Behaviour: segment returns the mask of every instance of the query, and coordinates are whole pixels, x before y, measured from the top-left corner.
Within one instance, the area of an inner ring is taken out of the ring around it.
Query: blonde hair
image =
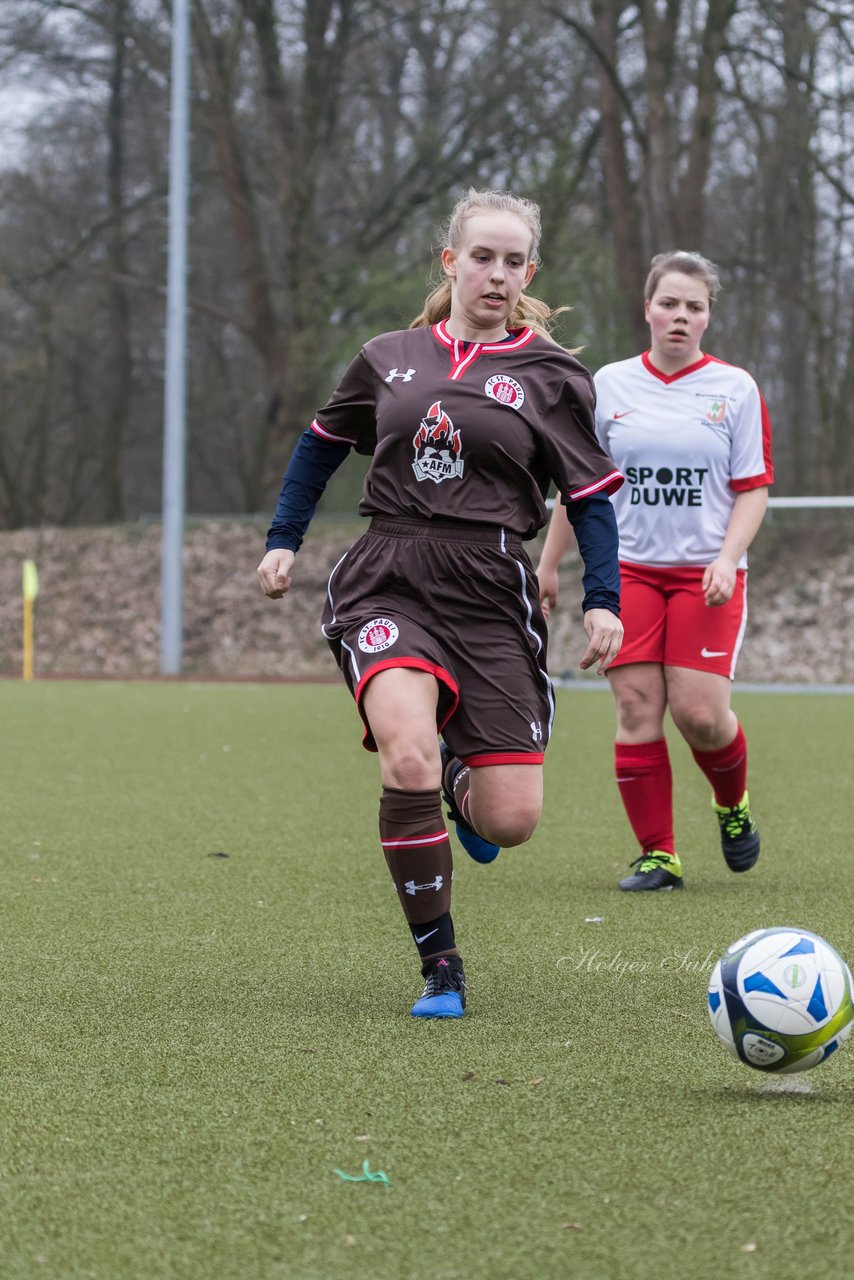
[[[675,272],[699,278],[708,288],[710,305],[716,300],[721,287],[720,277],[716,265],[698,253],[694,252],[677,250],[663,253],[654,257],[651,262],[651,268],[647,277],[644,290],[644,301],[651,300],[662,277],[669,272]]]
[[[465,196],[457,202],[441,232],[443,246],[459,252],[464,240],[465,221],[479,212],[495,212],[510,213],[520,218],[528,227],[532,239],[527,259],[540,265],[539,248],[541,236],[540,208],[532,201],[509,192],[470,188]],[[508,329],[530,328],[546,339],[556,342],[551,333],[552,322],[562,313],[572,309],[566,305],[553,309],[545,302],[523,292],[506,323]],[[420,313],[410,324],[410,328],[432,326],[450,317],[452,292],[450,281],[445,277],[429,294]]]

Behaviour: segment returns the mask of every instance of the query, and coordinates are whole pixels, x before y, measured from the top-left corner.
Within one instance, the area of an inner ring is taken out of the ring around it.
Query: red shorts
[[[746,570],[738,569],[734,593],[725,605],[708,606],[702,592],[703,566],[660,568],[621,562],[621,617],[625,632],[622,647],[611,667],[637,663],[654,663],[711,672],[733,679],[747,620]]]

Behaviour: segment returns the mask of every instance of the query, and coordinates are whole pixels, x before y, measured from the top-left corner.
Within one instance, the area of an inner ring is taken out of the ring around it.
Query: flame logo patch
[[[415,454],[413,470],[418,481],[431,480],[437,484],[450,479],[463,478],[464,464],[461,455],[461,438],[448,415],[443,410],[440,402],[435,402],[421,421],[419,428],[413,439]]]

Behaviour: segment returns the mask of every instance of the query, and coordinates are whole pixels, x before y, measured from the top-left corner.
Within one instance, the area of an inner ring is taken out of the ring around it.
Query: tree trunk
[[[671,86],[674,61],[675,40],[679,17],[681,0],[667,0],[666,14],[659,15],[655,0],[643,0],[640,4],[645,60],[644,80],[646,92],[646,124],[644,181],[647,213],[647,233],[655,253],[680,247],[676,244],[671,156],[673,145],[673,122],[668,101],[668,92]]]
[[[106,246],[109,266],[108,301],[108,339],[111,351],[110,368],[107,380],[106,406],[100,463],[104,518],[111,523],[121,521],[125,515],[122,469],[126,428],[132,393],[132,369],[130,309],[126,285],[128,271],[124,203],[124,95],[127,0],[112,0],[111,23],[112,48],[107,121],[107,190],[109,217]]]
[[[617,26],[623,5],[619,0],[597,0],[593,7],[594,34],[602,56],[596,63],[599,92],[606,205],[611,224],[618,282],[636,346],[645,347],[648,337],[644,316],[643,295],[647,256],[644,245],[641,212],[636,191],[631,181],[623,120],[623,109],[617,87]]]
[[[783,44],[784,91],[778,115],[775,148],[777,163],[771,171],[774,185],[767,198],[773,221],[769,229],[769,258],[776,280],[781,349],[783,435],[789,446],[784,455],[790,482],[803,492],[811,492],[818,481],[816,443],[819,436],[811,356],[814,340],[810,301],[815,295],[815,240],[816,215],[811,152],[816,117],[811,99],[815,53],[815,38],[802,0],[782,0],[778,13]]]
[[[696,102],[686,171],[674,209],[675,236],[680,247],[702,251],[705,242],[707,186],[720,85],[717,67],[728,27],[736,11],[738,0],[717,0],[708,5],[698,60],[695,84]]]

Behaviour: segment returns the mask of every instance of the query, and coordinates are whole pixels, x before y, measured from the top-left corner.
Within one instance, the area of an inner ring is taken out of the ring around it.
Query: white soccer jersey
[[[772,483],[771,428],[767,408],[754,380],[746,371],[706,355],[689,367],[671,376],[659,372],[646,354],[604,366],[596,374],[596,432],[627,482],[612,497],[620,529],[620,559],[635,563],[668,566],[709,564],[719,555],[737,493]],[[746,567],[746,554],[739,567]]]

